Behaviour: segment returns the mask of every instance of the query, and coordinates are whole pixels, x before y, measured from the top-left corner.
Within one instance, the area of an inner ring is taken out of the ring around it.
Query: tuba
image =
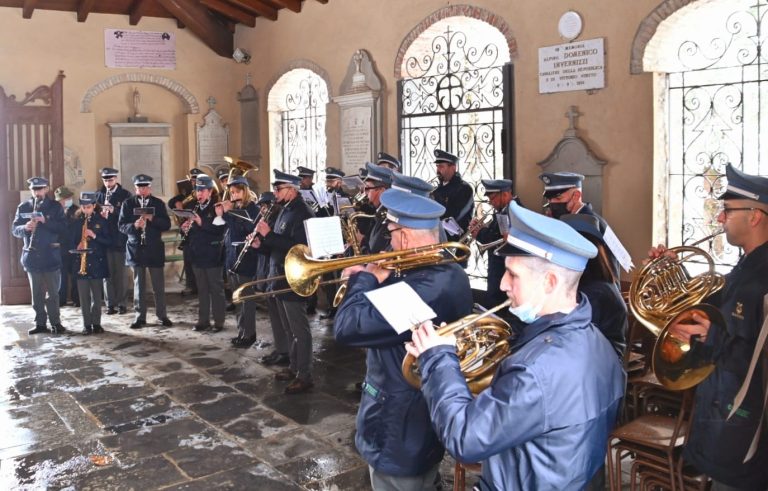
[[[490,384],[497,366],[510,352],[510,346],[509,341],[513,334],[512,330],[508,323],[493,314],[502,309],[509,307],[512,300],[508,300],[480,314],[471,314],[459,320],[436,329],[440,336],[455,335],[457,339],[457,354],[459,358],[461,371],[471,392],[476,395],[483,391]],[[407,382],[415,388],[421,388],[421,380],[418,370],[417,358],[408,353],[402,363],[402,373]]]
[[[722,314],[713,306],[700,303],[707,297],[724,287],[724,277],[715,271],[714,261],[708,253],[695,246],[722,233],[720,231],[690,245],[672,248],[667,251],[675,254],[675,258],[663,255],[646,264],[633,279],[628,296],[630,310],[638,321],[657,337],[652,356],[652,369],[661,384],[672,390],[684,390],[695,386],[707,377],[714,369],[714,365],[705,354],[699,342],[687,343],[671,335],[670,327],[691,318],[693,313],[706,317],[714,324],[724,325]],[[705,272],[693,277],[682,263],[695,258],[705,264]]]
[[[271,296],[291,291],[303,297],[310,297],[321,284],[320,278],[325,274],[352,266],[377,262],[379,267],[391,270],[398,274],[402,271],[419,267],[465,261],[471,252],[466,245],[454,242],[428,245],[410,249],[344,258],[321,260],[311,258],[309,247],[303,244],[297,244],[288,251],[284,262],[285,278],[289,285],[289,289],[249,294],[244,293],[246,289],[262,282],[282,279],[283,275],[244,283],[233,292],[232,301],[236,304],[266,296]],[[323,282],[322,285],[339,283],[347,280],[343,278]]]

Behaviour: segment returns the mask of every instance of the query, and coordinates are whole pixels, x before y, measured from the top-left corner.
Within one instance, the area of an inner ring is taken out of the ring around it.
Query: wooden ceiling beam
[[[233,4],[248,11],[253,12],[270,20],[275,21],[277,20],[277,9],[276,9],[257,0],[229,0],[229,3]]]
[[[317,0],[319,3],[326,4],[328,3],[328,0]]]
[[[301,0],[271,0],[274,2],[294,12],[299,13],[301,12],[301,6],[302,8]]]
[[[195,0],[155,0],[171,14],[179,20],[215,52],[221,56],[229,58],[233,54],[234,36],[226,28],[217,21],[207,9]]]
[[[129,9],[129,25],[137,25],[143,15],[143,9],[148,2],[148,0],[134,0],[134,1]]]
[[[77,22],[85,22],[89,14],[92,10],[97,0],[81,0],[81,1],[78,7],[77,14]]]
[[[201,0],[202,4],[228,18],[243,24],[249,27],[255,27],[255,16],[252,15],[222,0]]]
[[[23,18],[27,19],[31,18],[35,8],[37,7],[38,0],[24,0],[22,6],[23,10],[22,15],[23,13]]]

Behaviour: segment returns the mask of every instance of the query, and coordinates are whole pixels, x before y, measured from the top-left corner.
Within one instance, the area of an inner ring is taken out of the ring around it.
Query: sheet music
[[[312,190],[308,189],[302,189],[299,191],[304,201],[308,203],[312,208],[312,203],[319,205],[317,197],[315,195]]]
[[[345,197],[340,196],[334,193],[332,202],[333,204],[335,215],[346,215],[354,212],[351,203],[350,199]]]
[[[194,217],[194,213],[192,210],[182,209],[181,210],[177,209],[171,209],[172,213],[176,216],[184,220],[193,218]]]
[[[508,215],[504,213],[497,213],[496,217],[499,229],[502,236],[509,234],[509,224],[510,224]]]
[[[614,256],[618,261],[625,272],[629,272],[634,266],[630,255],[609,225],[603,235],[604,241]]]
[[[403,281],[364,293],[369,300],[399,335],[405,332],[425,321],[436,317],[436,313],[419,296],[412,287]]]
[[[320,207],[327,207],[330,202],[330,198],[327,190],[324,183],[315,183],[312,190],[317,202]]]
[[[326,258],[337,254],[341,254],[345,251],[344,240],[342,234],[340,217],[336,216],[329,217],[311,218],[304,221],[304,225],[307,237],[307,241],[313,258]]]
[[[465,232],[458,223],[453,217],[449,217],[443,220],[442,219],[443,226],[446,232],[451,235],[461,235]]]

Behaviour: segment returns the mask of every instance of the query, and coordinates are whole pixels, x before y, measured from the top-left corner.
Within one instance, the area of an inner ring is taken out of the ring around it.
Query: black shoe
[[[320,319],[323,320],[333,320],[335,316],[336,312],[336,308],[332,308],[320,315]]]
[[[46,333],[50,332],[45,325],[36,325],[36,327],[27,331],[29,335],[33,335],[42,333]]]
[[[160,319],[161,325],[165,327],[169,327],[173,326],[173,324],[171,320],[169,318],[165,317]]]
[[[106,315],[113,315],[117,313],[117,310],[113,307],[108,307],[108,308],[106,311]]]
[[[254,344],[256,340],[256,336],[251,338],[237,338],[237,341],[233,342],[233,347],[238,348],[247,348]]]
[[[274,375],[275,380],[280,381],[290,381],[296,379],[296,373],[288,368],[284,368],[278,372]]]
[[[89,335],[93,334],[94,330],[93,332],[92,326],[88,325],[86,327],[85,325],[83,329],[81,332],[82,335]]]
[[[55,334],[63,334],[67,332],[67,330],[63,325],[59,323],[52,326],[52,332]]]
[[[260,359],[260,363],[267,366],[276,365],[281,365],[285,366],[289,365],[290,361],[289,357],[287,353],[280,353],[274,352],[269,355],[264,356]]]
[[[232,312],[236,310],[237,306],[233,303],[229,303],[226,307],[226,312]]]
[[[104,333],[105,332],[101,325],[93,325],[93,333],[96,334]]]
[[[137,319],[132,323],[128,326],[132,329],[138,329],[143,327],[147,324],[145,319]]]
[[[119,307],[118,305],[118,314],[126,314],[127,312],[127,308],[124,306],[120,305]]]
[[[296,378],[284,389],[284,393],[290,395],[294,394],[298,394],[306,392],[310,390],[314,387],[314,383],[309,380],[304,380]]]
[[[209,329],[210,329],[211,326],[208,324],[197,324],[193,326],[193,330],[199,332],[205,331]]]
[[[217,326],[215,325],[209,330],[213,333],[217,333],[223,330],[224,327],[222,326]]]
[[[242,339],[240,335],[236,336],[238,337],[234,337],[230,339],[231,344],[233,344],[233,345],[237,343]]]

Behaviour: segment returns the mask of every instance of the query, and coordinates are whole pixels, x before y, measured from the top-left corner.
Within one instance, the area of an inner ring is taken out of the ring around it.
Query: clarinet
[[[231,269],[229,271],[233,274],[237,274],[236,272],[240,264],[251,248],[250,245],[257,234],[255,230],[256,226],[263,220],[270,220],[276,203],[272,203],[264,214],[260,213],[254,220],[254,231],[247,235],[243,244],[243,247]]]
[[[188,240],[189,231],[191,227],[191,223],[193,220],[192,218],[188,218],[185,222],[185,224],[190,222],[190,226],[186,228],[186,232],[182,227],[181,233],[182,237],[182,242],[186,244],[187,238]],[[199,211],[201,207],[200,203],[198,202],[193,209],[193,214],[198,214]]]
[[[146,230],[147,226],[146,221],[142,216],[141,218],[143,225],[141,234],[140,239],[140,245],[142,246],[146,245]],[[146,208],[148,203],[148,198],[146,201],[145,198],[140,197],[139,200],[142,208]]]
[[[37,225],[31,233],[27,249],[29,251],[35,250],[34,244],[33,245],[37,229]],[[32,212],[37,213],[42,202],[42,200],[38,200],[37,197],[33,197],[33,208]],[[34,217],[31,219],[36,220]]]

